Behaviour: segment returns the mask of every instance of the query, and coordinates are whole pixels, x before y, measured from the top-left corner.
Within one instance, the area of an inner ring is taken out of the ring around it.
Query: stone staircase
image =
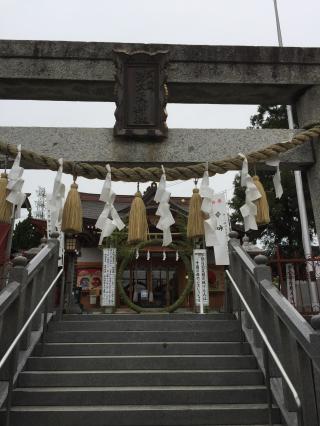
[[[162,426],[211,425],[268,425],[267,397],[263,376],[247,343],[240,343],[239,323],[228,314],[198,315],[194,314],[148,315],[65,315],[62,321],[51,321],[44,348],[38,345],[19,377],[16,389],[14,390],[10,426],[112,426],[147,425]],[[273,423],[280,423],[279,408],[273,407]]]

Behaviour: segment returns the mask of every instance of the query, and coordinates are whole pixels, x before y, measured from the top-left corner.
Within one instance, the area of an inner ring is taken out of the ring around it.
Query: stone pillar
[[[296,104],[296,108],[298,119],[299,124],[299,128],[309,128],[315,125],[320,125],[320,86],[313,86],[307,90],[298,100]]]
[[[298,118],[298,122],[299,128],[309,128],[316,125],[320,126],[320,86],[313,86],[304,93],[298,100],[296,104],[296,110]],[[320,199],[319,195],[320,191],[320,141],[318,141],[313,144],[315,160],[315,164],[307,170],[307,174],[315,222],[317,234],[320,235]]]

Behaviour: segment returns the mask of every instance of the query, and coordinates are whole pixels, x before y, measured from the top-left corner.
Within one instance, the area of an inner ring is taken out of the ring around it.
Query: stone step
[[[253,404],[266,402],[266,388],[263,386],[244,386],[234,387],[228,386],[222,387],[159,387],[152,386],[147,387],[98,387],[94,388],[90,387],[62,387],[50,388],[46,387],[36,388],[18,388],[13,391],[13,405],[108,405],[142,405],[172,405],[195,404],[199,403],[204,404],[230,404],[235,403],[242,404],[249,403]]]
[[[139,406],[125,405],[65,406],[16,406],[12,407],[10,422],[10,426],[33,426],[37,425],[56,426],[68,426],[72,425],[83,426],[93,425],[98,426],[130,426],[134,425],[141,426],[173,426],[206,425],[238,425],[241,418],[241,425],[268,424],[268,408],[266,404],[204,404],[188,405],[143,405]],[[273,408],[272,412],[273,422],[279,423],[280,417],[278,408]]]
[[[129,370],[105,371],[96,371],[92,370],[86,371],[24,371],[19,375],[18,382],[18,387],[64,387],[85,386],[96,387],[107,386],[111,387],[136,386],[233,386],[256,385],[262,385],[264,381],[263,375],[261,371],[256,369],[214,370],[191,370],[185,371],[180,369],[178,370]]]
[[[189,370],[206,370],[249,369],[253,369],[257,367],[256,358],[251,355],[192,355],[136,356],[122,356],[117,357],[105,356],[98,356],[92,357],[88,356],[56,357],[30,357],[27,362],[26,369],[35,371],[42,370],[64,371],[83,370],[147,370],[174,370],[178,369]]]
[[[106,320],[119,322],[117,321],[124,320],[130,321],[135,320],[145,321],[154,320],[168,321],[185,320],[199,320],[203,321],[212,320],[226,320],[235,319],[234,314],[223,313],[197,314],[191,312],[187,313],[156,313],[140,314],[136,313],[120,314],[63,314],[63,321],[101,321]]]
[[[234,320],[196,320],[183,320],[167,321],[148,319],[150,320],[138,320],[132,319],[131,321],[125,320],[111,321],[107,320],[87,321],[52,321],[49,325],[49,330],[58,331],[131,331],[159,331],[163,332],[170,331],[202,331],[215,332],[220,331],[226,332],[238,330],[240,326],[238,321]]]
[[[250,354],[251,350],[248,343],[226,342],[199,342],[195,343],[191,342],[149,343],[150,342],[128,343],[119,342],[117,343],[92,343],[89,345],[86,343],[46,343],[43,348],[40,344],[35,347],[34,356],[75,356],[106,355],[113,356],[126,354],[127,355],[177,355],[181,354],[190,355],[223,355]]]
[[[207,342],[213,342],[217,341],[224,342],[231,341],[236,342],[240,342],[240,332],[238,328],[231,331],[158,331],[94,331],[90,332],[84,331],[52,331],[47,334],[47,342],[68,342],[79,343],[84,342],[88,343],[111,342]]]

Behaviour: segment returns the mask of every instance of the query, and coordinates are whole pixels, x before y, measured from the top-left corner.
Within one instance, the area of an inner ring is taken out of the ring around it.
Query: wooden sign
[[[195,300],[195,304],[201,307],[205,306],[209,306],[209,299],[208,278],[207,255],[207,251],[204,249],[194,249],[193,252],[193,264],[194,280]]]
[[[117,50],[113,52],[114,54],[114,60],[116,68],[116,82],[115,91],[117,108],[115,112],[116,122],[114,129],[114,136],[122,136],[152,139],[166,137],[168,131],[166,123],[167,115],[165,109],[167,101],[167,91],[165,83],[167,77],[166,73],[167,51],[160,51],[152,53],[143,51],[129,53],[125,51]]]
[[[101,301],[101,306],[115,306],[116,300],[116,248],[104,248],[103,251],[103,257],[102,278]]]

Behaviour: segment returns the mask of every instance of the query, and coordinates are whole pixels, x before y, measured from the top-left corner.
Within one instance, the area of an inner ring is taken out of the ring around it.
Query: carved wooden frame
[[[113,55],[116,71],[115,78],[116,82],[115,87],[116,109],[115,113],[116,121],[114,128],[114,136],[154,139],[167,137],[168,131],[166,121],[167,117],[166,108],[168,94],[166,85],[167,73],[168,51],[162,51],[152,52],[142,51],[130,52],[122,50],[114,50]],[[140,79],[137,77],[140,72]],[[133,117],[135,114],[136,122]]]

